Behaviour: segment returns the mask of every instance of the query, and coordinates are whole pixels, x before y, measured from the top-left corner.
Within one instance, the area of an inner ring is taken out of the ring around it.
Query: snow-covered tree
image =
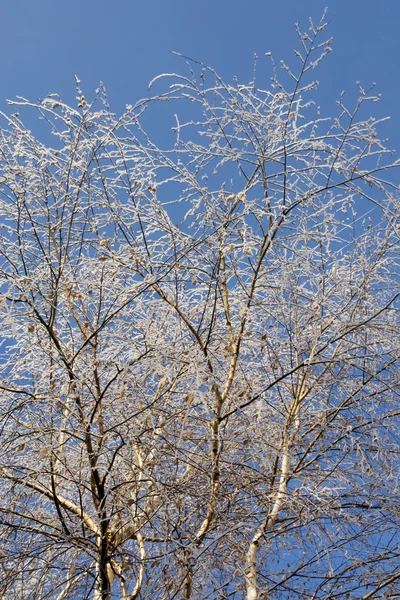
[[[359,99],[351,109],[341,96],[336,117],[325,119],[312,101],[316,85],[309,76],[331,48],[323,21],[299,34],[298,68],[283,64],[285,84],[279,79],[272,61],[272,83],[259,76],[247,85],[225,83],[211,68],[192,62],[187,76],[169,75],[152,83],[153,89],[167,81],[166,91],[128,107],[122,116],[112,114],[102,87],[92,103],[85,98],[77,79],[78,105],[73,108],[54,95],[36,103],[17,99],[0,132],[0,299],[2,347],[0,365],[0,596],[10,599],[220,599],[367,598],[395,597],[400,584],[399,439],[399,199],[394,158],[378,137],[379,119],[363,116],[377,96],[359,87]],[[142,124],[160,104],[177,112],[173,142],[155,145]],[[41,120],[34,133],[27,128],[24,113],[35,109]]]

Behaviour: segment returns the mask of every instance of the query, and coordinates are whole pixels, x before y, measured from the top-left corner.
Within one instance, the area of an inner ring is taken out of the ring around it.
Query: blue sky
[[[294,22],[299,21],[305,28],[310,15],[317,19],[328,4],[329,34],[334,37],[334,52],[328,57],[318,75],[321,85],[321,103],[325,114],[331,112],[333,104],[342,89],[355,93],[357,79],[366,87],[373,82],[377,82],[377,91],[382,93],[382,103],[374,114],[391,115],[390,125],[385,125],[385,135],[389,136],[391,146],[400,151],[400,116],[399,111],[400,85],[399,69],[400,49],[400,4],[398,0],[255,0],[102,0],[4,0],[0,3],[1,35],[0,43],[1,57],[0,66],[1,82],[0,107],[5,108],[4,99],[22,95],[33,100],[57,91],[65,101],[74,102],[75,93],[73,74],[79,75],[88,98],[101,80],[105,83],[112,106],[118,112],[127,104],[147,95],[147,84],[151,78],[164,71],[185,72],[185,63],[170,53],[175,50],[211,65],[228,80],[237,75],[242,82],[251,79],[254,52],[261,56],[270,50],[276,59],[292,57],[296,41]]]

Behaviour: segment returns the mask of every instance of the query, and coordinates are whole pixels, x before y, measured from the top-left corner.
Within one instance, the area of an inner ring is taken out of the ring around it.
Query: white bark
[[[256,600],[259,598],[257,581],[257,554],[263,539],[265,532],[275,524],[280,512],[286,496],[290,464],[288,447],[284,447],[282,451],[281,473],[278,488],[271,511],[267,515],[262,525],[257,530],[250,543],[246,556],[246,563],[245,580],[246,584],[247,600]]]

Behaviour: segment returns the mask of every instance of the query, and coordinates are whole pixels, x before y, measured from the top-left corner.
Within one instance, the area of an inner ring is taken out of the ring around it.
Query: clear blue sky
[[[400,67],[400,0],[217,0],[3,0],[0,4],[1,37],[0,41],[1,59],[0,64],[1,82],[0,107],[5,108],[4,99],[22,95],[31,99],[44,98],[49,92],[59,92],[65,101],[74,101],[75,93],[73,75],[77,73],[89,98],[101,79],[106,85],[113,108],[118,112],[127,103],[132,103],[147,94],[147,82],[162,71],[184,71],[185,64],[169,52],[176,50],[213,66],[228,80],[236,73],[240,80],[248,81],[252,77],[253,54],[263,55],[267,51],[272,51],[276,59],[291,57],[296,41],[294,22],[299,21],[305,28],[309,14],[317,19],[328,4],[329,34],[334,37],[334,50],[318,74],[322,87],[324,113],[328,112],[341,90],[355,91],[355,81],[359,79],[365,87],[377,81],[377,90],[383,94],[380,107],[372,106],[379,114],[392,116],[391,126],[385,125],[385,133],[390,139],[390,145],[400,151]]]

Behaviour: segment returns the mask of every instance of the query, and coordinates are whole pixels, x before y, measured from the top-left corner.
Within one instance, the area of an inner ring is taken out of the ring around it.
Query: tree
[[[85,99],[77,79],[78,107],[70,107],[54,95],[34,104],[22,98],[10,103],[18,110],[35,109],[51,133],[29,131],[17,112],[7,117],[0,144],[1,272],[1,357],[0,558],[2,599],[183,599],[396,598],[400,582],[398,484],[399,462],[399,203],[393,159],[376,132],[380,120],[362,114],[377,97],[361,88],[354,110],[340,97],[337,117],[323,119],[311,100],[316,84],[307,77],[331,49],[330,40],[320,41],[325,22],[299,33],[298,70],[283,64],[288,84],[280,82],[273,66],[272,86],[225,84],[211,68],[191,62],[188,77],[172,75],[168,91],[128,107],[120,118],[112,114],[102,87],[92,103]],[[144,131],[142,116],[162,103],[181,106],[170,149],[158,148]]]

